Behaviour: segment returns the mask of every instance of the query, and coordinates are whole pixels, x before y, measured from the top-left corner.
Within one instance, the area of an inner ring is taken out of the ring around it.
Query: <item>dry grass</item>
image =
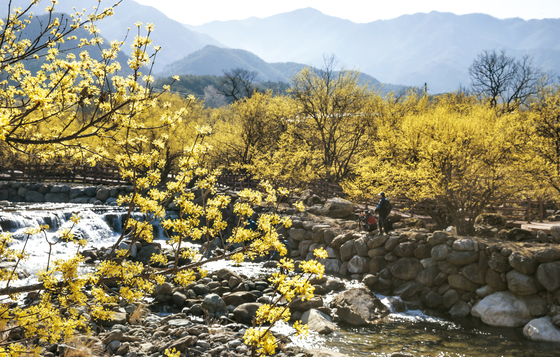
[[[85,338],[76,338],[67,344],[72,347],[66,350],[63,357],[78,357],[103,356],[103,350],[101,346],[94,346],[93,342],[84,337]]]
[[[139,304],[136,309],[129,317],[129,323],[132,325],[141,324],[146,314],[143,304]]]

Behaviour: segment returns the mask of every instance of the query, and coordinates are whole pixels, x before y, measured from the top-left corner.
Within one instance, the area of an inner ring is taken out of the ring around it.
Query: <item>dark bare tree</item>
[[[527,55],[518,60],[513,57],[508,56],[503,49],[499,53],[494,50],[490,51],[485,50],[477,56],[468,70],[471,78],[471,87],[474,94],[486,96],[489,100],[492,107],[496,107],[499,104],[503,105],[503,111],[512,111],[527,103],[528,99],[537,93],[540,81],[544,78],[544,74],[541,69],[533,66],[531,57]]]
[[[254,84],[258,76],[258,71],[251,71],[238,67],[227,71],[223,71],[224,75],[217,91],[226,97],[232,98],[236,101],[246,98],[250,98],[256,88]]]

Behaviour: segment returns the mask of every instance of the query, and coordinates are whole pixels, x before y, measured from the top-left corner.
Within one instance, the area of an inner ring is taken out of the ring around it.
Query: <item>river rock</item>
[[[314,242],[311,240],[304,240],[299,243],[298,249],[303,257],[307,255],[309,253],[309,249]]]
[[[509,264],[516,270],[524,274],[532,274],[536,271],[537,267],[537,260],[532,257],[522,254],[518,252],[513,252],[508,258]]]
[[[205,296],[201,304],[202,308],[205,310],[206,314],[210,317],[218,317],[222,316],[227,315],[228,311],[227,305],[222,298],[218,295],[212,293]]]
[[[428,237],[427,242],[432,246],[440,245],[441,244],[445,244],[447,240],[450,236],[448,232],[442,231],[436,231],[431,235],[433,236]]]
[[[413,257],[414,255],[415,246],[413,242],[404,242],[399,244],[394,248],[392,252],[398,257]]]
[[[462,318],[467,316],[471,311],[471,309],[467,303],[463,301],[458,301],[457,303],[453,305],[453,307],[449,310],[449,314],[454,318]]]
[[[560,329],[553,325],[550,317],[548,316],[532,320],[526,324],[523,329],[523,333],[524,337],[530,340],[536,341],[551,342],[560,342]]]
[[[535,255],[535,259],[536,259],[538,263],[546,263],[555,261],[560,260],[560,251],[559,249],[551,248],[544,248],[546,249],[539,250]]]
[[[450,308],[458,302],[460,298],[459,295],[456,290],[452,289],[448,289],[444,294],[442,300],[443,305],[447,308]]]
[[[354,240],[351,240],[341,245],[340,250],[340,254],[342,262],[344,262],[348,261],[354,257],[357,254]]]
[[[429,308],[435,308],[441,304],[442,302],[442,297],[438,294],[435,292],[428,289],[426,289],[421,293],[420,297],[425,306]]]
[[[400,243],[399,241],[399,237],[395,237],[393,236],[389,238],[385,244],[384,247],[387,251],[391,251]]]
[[[316,296],[308,300],[303,300],[299,298],[295,299],[290,306],[291,311],[297,311],[304,312],[309,310],[313,308],[319,308],[323,306],[323,300],[320,296]]]
[[[228,305],[238,306],[245,303],[249,302],[253,302],[257,301],[257,297],[253,294],[247,291],[236,291],[236,292],[229,294],[225,295],[222,297],[226,305],[230,306]]]
[[[245,303],[238,306],[233,310],[234,319],[238,322],[248,325],[251,325],[253,319],[256,315],[256,311],[263,305],[260,303],[255,302],[253,303]]]
[[[496,291],[502,291],[507,289],[507,283],[502,280],[500,273],[499,273],[492,269],[488,269],[485,276],[486,284],[492,289]]]
[[[560,288],[560,261],[555,261],[557,262],[552,262],[540,264],[537,270],[536,276],[539,283],[550,292],[554,292]]]
[[[391,236],[387,235],[376,235],[376,236],[369,240],[368,243],[368,247],[371,249],[383,247],[389,238]]]
[[[474,292],[481,286],[467,279],[463,276],[458,274],[453,274],[448,277],[448,282],[450,286],[456,289],[465,290],[467,291]]]
[[[333,218],[344,218],[349,216],[353,214],[355,206],[352,202],[347,200],[335,197],[336,198],[331,198],[327,200],[327,201],[319,211],[320,214]]]
[[[311,237],[314,243],[325,243],[324,236],[325,230],[328,228],[330,228],[330,226],[321,225],[317,225],[313,227],[313,229]],[[315,227],[319,227],[318,226],[323,228],[321,228],[317,230],[315,230]]]
[[[223,280],[229,280],[232,276],[236,276],[241,280],[243,279],[236,273],[226,268],[222,268],[216,272],[218,279]]]
[[[469,280],[477,284],[482,284],[480,285],[486,284],[486,279],[485,277],[487,270],[487,266],[484,266],[486,269],[482,268],[481,270],[481,264],[473,263],[468,265],[461,269],[462,275]]]
[[[438,261],[445,260],[449,254],[453,251],[450,247],[445,244],[440,244],[435,246],[434,246],[431,251],[431,257],[436,260]]]
[[[428,267],[418,273],[416,277],[416,281],[424,285],[425,286],[430,287],[434,285],[434,283],[435,279],[440,272],[437,266],[433,265],[433,266]]]
[[[404,300],[408,300],[418,293],[422,291],[425,287],[422,284],[415,281],[408,281],[404,283],[403,283],[393,290],[393,294],[398,296]]]
[[[508,258],[502,255],[498,252],[493,252],[488,263],[489,267],[497,272],[502,273],[503,273],[507,272],[510,268]]]
[[[45,202],[62,203],[66,203],[70,201],[69,195],[65,193],[51,193],[53,192],[45,194]]]
[[[45,202],[45,196],[39,192],[35,191],[27,191],[26,195],[25,196],[25,200],[28,202],[36,202],[34,203],[41,202]]]
[[[198,339],[197,336],[188,335],[170,343],[165,349],[174,349],[177,351],[183,351],[187,348],[193,346],[197,343]]]
[[[365,273],[369,271],[369,260],[368,258],[356,255],[348,262],[348,271],[353,274],[361,274]]]
[[[141,248],[136,257],[135,260],[143,264],[143,265],[147,265],[150,261],[153,254],[159,254],[163,251],[162,250],[160,245],[156,243],[152,243]]]
[[[473,240],[469,238],[464,238],[466,239],[459,239],[454,241],[452,247],[454,250],[459,251],[475,251],[474,246],[475,244]]]
[[[419,244],[415,250],[414,251],[414,257],[415,257],[420,260],[427,259],[431,257],[431,246],[427,244]]]
[[[547,303],[543,299],[535,295],[531,296],[517,296],[509,292],[498,292],[484,298],[475,305],[472,310],[472,315],[480,318],[485,323],[492,326],[513,327],[519,327],[525,325],[532,319],[531,310],[532,305]]]
[[[472,251],[454,251],[447,255],[446,260],[452,264],[458,266],[468,265],[477,261],[479,257],[479,253]]]
[[[111,327],[118,324],[126,324],[127,320],[127,316],[125,312],[116,311],[118,312],[113,312],[113,319],[109,320],[101,320],[99,321],[102,326],[107,327]]]
[[[330,317],[326,314],[316,309],[310,309],[303,314],[301,318],[302,323],[307,324],[310,330],[316,331],[321,334],[328,334],[338,329],[336,325],[332,321]]]
[[[390,268],[392,275],[397,278],[403,280],[411,280],[415,278],[423,269],[422,264],[415,258],[402,258],[395,262]]]
[[[512,292],[518,295],[531,295],[537,293],[538,289],[534,278],[519,272],[516,270],[512,270],[506,274],[508,289]]]
[[[386,267],[388,263],[384,258],[385,257],[377,256],[376,257],[372,257],[370,262],[369,265],[369,273],[371,274],[375,274],[379,272]]]
[[[304,229],[300,228],[290,228],[288,231],[289,236],[293,239],[298,241],[302,241],[304,239],[305,235],[308,232]]]
[[[560,225],[555,225],[550,227],[551,237],[554,242],[559,243],[560,243]]]
[[[441,260],[443,261],[438,261],[437,265],[439,270],[444,273],[448,275],[457,274],[458,272],[458,268],[447,261],[445,260]]]
[[[362,257],[368,257],[368,251],[369,249],[367,245],[367,242],[364,236],[355,240],[355,247],[357,255],[361,256]]]
[[[341,322],[354,326],[366,326],[375,323],[376,320],[389,314],[389,310],[372,292],[365,288],[353,288],[337,295],[333,300],[331,304],[332,307],[337,309],[337,314]]]
[[[326,274],[327,273],[339,273],[342,264],[340,260],[338,259],[325,259],[320,262],[324,265]]]

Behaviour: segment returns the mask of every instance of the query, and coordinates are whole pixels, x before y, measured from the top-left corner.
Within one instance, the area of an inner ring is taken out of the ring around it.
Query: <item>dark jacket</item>
[[[388,209],[388,206],[389,202],[386,197],[381,197],[381,198],[375,210],[375,212],[377,212],[381,215],[388,215],[389,213],[387,209]]]

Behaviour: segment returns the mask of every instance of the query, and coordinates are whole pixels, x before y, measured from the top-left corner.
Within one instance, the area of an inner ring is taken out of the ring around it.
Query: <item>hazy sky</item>
[[[369,22],[381,19],[391,19],[404,14],[410,14],[420,12],[429,12],[433,10],[458,14],[483,13],[499,18],[519,17],[525,19],[560,18],[560,0],[347,0],[343,1],[325,0],[282,0],[278,1],[264,0],[200,0],[196,1],[174,0],[134,0],[139,3],[155,7],[171,18],[186,24],[197,25],[216,20],[246,19],[253,16],[260,17],[265,17],[302,8],[312,7],[326,14],[360,23]]]

